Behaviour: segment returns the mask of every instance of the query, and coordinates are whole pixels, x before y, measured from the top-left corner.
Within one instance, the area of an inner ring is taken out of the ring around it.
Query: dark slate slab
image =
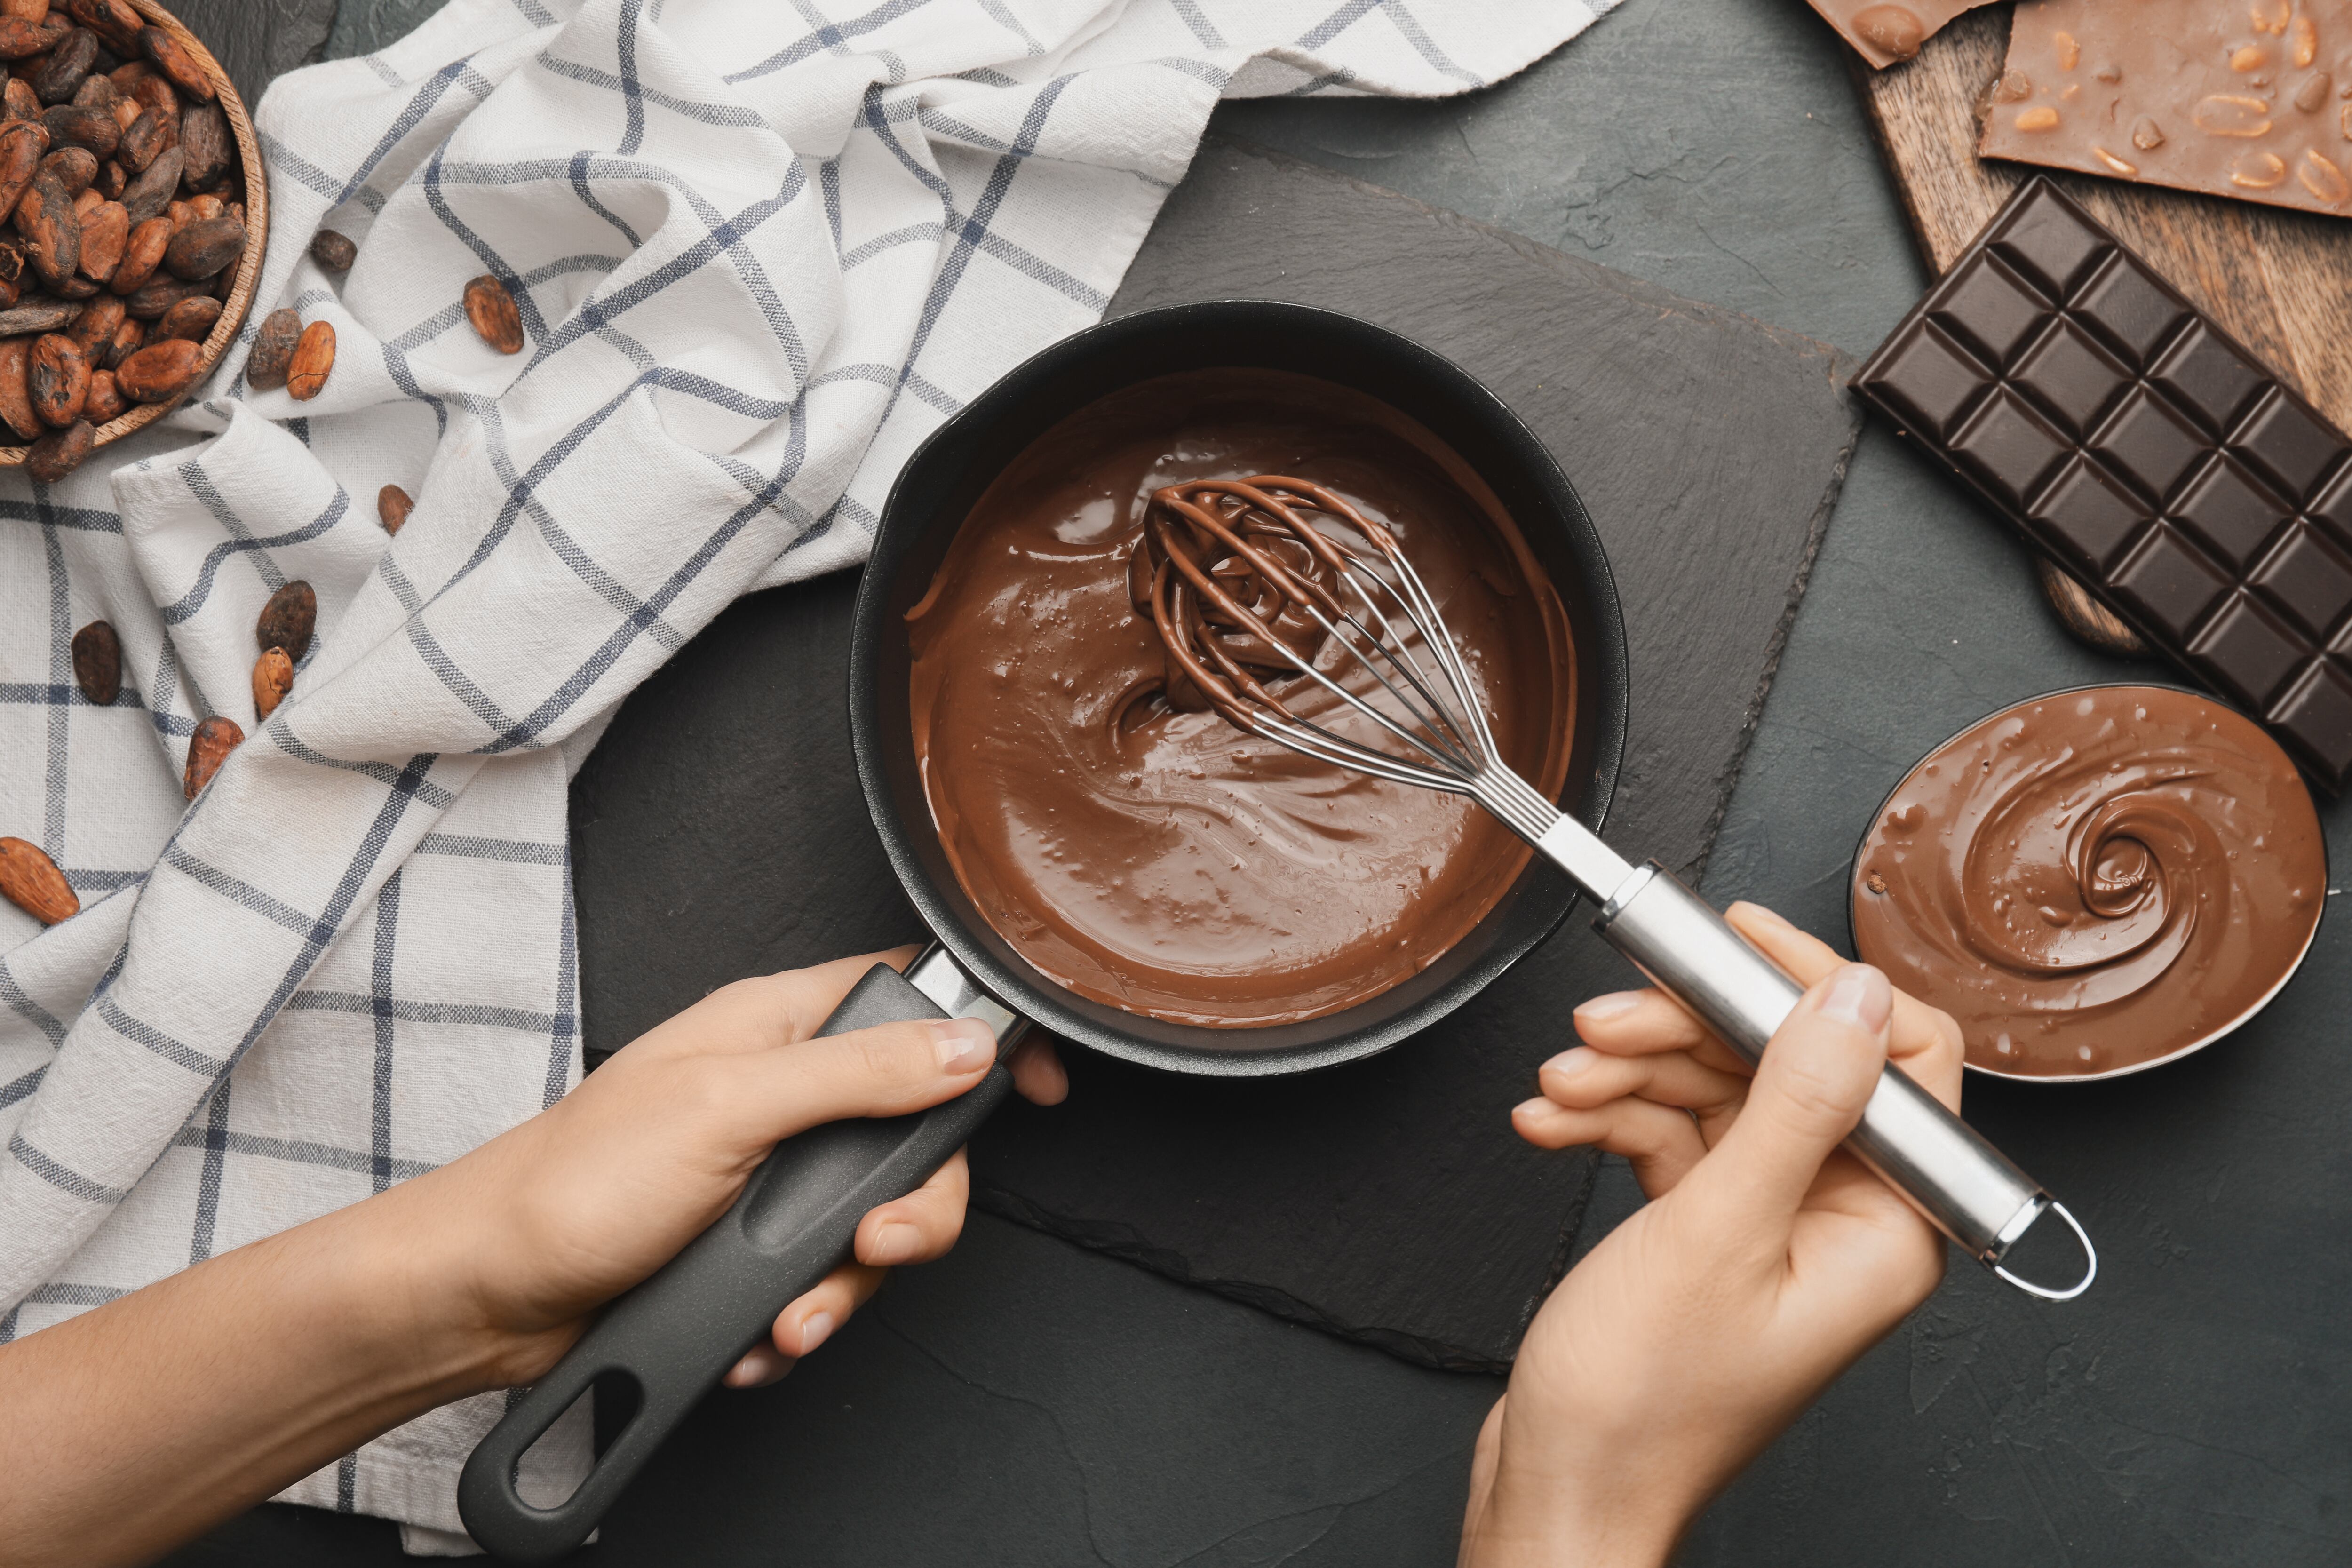
[[[170,0],[171,10],[204,42],[227,71],[249,110],[257,103],[268,84],[282,72],[319,60],[338,15],[336,0]]]
[[[1576,479],[1610,546],[1632,631],[1635,717],[1612,834],[1628,852],[1655,853],[1689,875],[1701,867],[1854,432],[1828,349],[1339,176],[1230,144],[1212,143],[1148,240],[1114,310],[1212,295],[1268,295],[1339,306],[1393,326],[1456,357],[1531,419]],[[1561,1042],[1573,1001],[1631,978],[1631,971],[1580,930],[1548,944],[1467,1009],[1385,1058],[1308,1079],[1252,1085],[1188,1080],[1077,1058],[1068,1109],[1006,1114],[974,1150],[982,1206],[1298,1320],[1439,1366],[1491,1368],[1507,1362],[1526,1317],[1560,1268],[1592,1178],[1591,1157],[1542,1155],[1509,1135],[1506,1114]],[[627,703],[575,784],[575,841],[588,1043],[608,1050],[734,975],[915,938],[919,930],[890,882],[852,781],[842,709],[850,581],[763,595],[722,616]]]

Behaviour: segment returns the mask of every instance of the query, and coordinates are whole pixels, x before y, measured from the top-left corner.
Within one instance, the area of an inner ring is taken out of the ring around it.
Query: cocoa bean
[[[117,386],[128,400],[142,403],[167,402],[176,397],[193,384],[200,371],[201,345],[185,339],[152,341],[125,358],[116,369]]]
[[[290,691],[294,678],[293,664],[286,649],[281,647],[272,647],[263,652],[254,666],[251,679],[253,697],[257,716],[266,721]]]
[[[187,198],[186,205],[190,221],[205,220],[220,216],[226,210],[226,202],[217,194],[197,194]]]
[[[44,105],[68,105],[89,73],[100,46],[97,36],[86,28],[71,27],[51,49],[40,69],[28,79]]]
[[[89,387],[84,401],[84,416],[95,426],[103,426],[121,416],[130,405],[121,394],[114,372],[99,367],[91,371]]]
[[[209,280],[184,280],[159,272],[145,284],[126,297],[126,307],[131,315],[148,321],[159,319],[170,307],[182,300],[210,292]]]
[[[75,318],[63,331],[87,356],[94,354],[99,345],[110,340],[125,317],[122,302],[117,298],[102,297],[83,305]]]
[[[85,217],[89,211],[105,200],[99,192],[86,188],[81,192],[71,195],[72,205],[78,220]]]
[[[178,143],[186,155],[183,179],[190,189],[205,190],[215,185],[227,170],[232,161],[234,146],[223,111],[217,103],[192,106],[180,117]]]
[[[190,220],[190,209],[184,201],[175,199],[167,203],[163,213],[172,223],[174,235]]]
[[[121,198],[134,226],[163,214],[181,179],[184,159],[182,148],[171,148],[159,154],[147,169],[135,174],[124,190]]]
[[[0,130],[0,217],[12,212],[37,176],[48,147],[47,132],[40,121],[10,122]]]
[[[79,223],[73,208],[73,202],[52,174],[37,174],[16,209],[14,224],[26,243],[27,257],[39,275],[54,289],[74,276],[79,259]]]
[[[356,244],[346,236],[331,229],[321,229],[314,237],[310,248],[313,260],[325,270],[339,273],[346,271],[353,265],[356,258]]]
[[[201,721],[196,727],[189,747],[184,778],[184,798],[194,801],[245,737],[241,728],[225,716],[215,715]],[[154,36],[160,29],[149,29],[149,36]]]
[[[0,313],[0,337],[37,333],[58,330],[72,321],[82,308],[78,302],[63,300],[37,298]]]
[[[271,390],[286,385],[289,367],[303,329],[298,313],[289,307],[273,311],[261,322],[245,365],[245,374],[248,386],[256,390]]]
[[[174,88],[197,101],[212,101],[215,95],[215,86],[191,50],[162,27],[145,27],[139,33],[137,40],[140,50],[160,75],[167,79]]]
[[[177,115],[159,115],[152,109],[142,110],[122,129],[116,156],[132,173],[143,171],[163,152],[180,143],[180,122]]]
[[[28,359],[27,381],[29,396],[36,414],[50,427],[64,428],[81,417],[89,385],[89,370],[87,359],[70,338],[59,333],[44,334],[36,341]]]
[[[28,59],[50,50],[69,29],[55,17],[37,23],[18,17],[0,17],[0,60],[17,61]]]
[[[51,147],[69,145],[86,147],[101,159],[116,154],[122,132],[110,112],[79,107],[67,103],[45,110],[41,121],[48,132]]]
[[[117,370],[122,361],[143,345],[148,324],[134,319],[125,319],[114,331],[101,351],[99,363],[109,371]]]
[[[124,0],[69,0],[67,9],[75,20],[96,35],[112,51],[127,58],[139,53],[139,36],[145,26],[144,18]]]
[[[51,430],[32,443],[26,453],[25,467],[27,476],[42,483],[58,483],[87,459],[95,444],[94,427],[85,419],[61,429]]]
[[[32,843],[16,837],[0,837],[0,894],[46,926],[69,919],[79,910],[79,900],[60,870],[44,851]]]
[[[157,271],[172,236],[168,219],[154,217],[142,222],[132,222],[126,204],[125,219],[132,224],[126,236],[122,257],[109,282],[116,294],[131,295],[152,279]]]
[[[111,112],[118,96],[110,79],[96,68],[84,79],[70,101],[79,106],[97,109]]]
[[[90,622],[77,632],[70,644],[72,666],[78,686],[89,702],[100,707],[113,704],[121,689],[121,650],[119,637],[110,623],[101,619]]]
[[[37,24],[46,20],[50,13],[49,0],[0,0],[0,16],[25,20]]]
[[[160,115],[179,113],[181,106],[179,98],[167,80],[151,72],[132,80],[128,87],[121,90],[143,110],[152,110]]]
[[[8,121],[39,121],[43,107],[29,82],[12,77],[7,80],[5,89],[0,89],[0,106],[5,106],[5,118]]]
[[[310,400],[324,389],[334,362],[337,337],[331,325],[324,321],[316,321],[305,327],[288,367],[287,390],[295,400]]]
[[[283,648],[292,662],[299,664],[310,647],[315,627],[317,606],[316,595],[307,581],[296,580],[286,584],[270,596],[256,623],[257,647],[264,651],[273,647]]]
[[[158,340],[183,339],[201,343],[223,313],[224,306],[219,300],[205,296],[183,300],[170,309],[156,323],[153,333]]]
[[[55,174],[69,195],[78,196],[91,184],[100,163],[97,154],[81,146],[65,146],[47,154],[37,165],[39,169]]]
[[[191,279],[212,278],[241,254],[248,237],[241,222],[225,216],[193,218],[174,235],[164,257],[164,268],[177,277]]]
[[[106,108],[115,120],[118,127],[126,132],[145,110],[132,99],[118,95]]]
[[[401,487],[388,483],[379,490],[378,504],[380,522],[388,535],[396,535],[408,518],[414,508],[414,500]]]
[[[525,342],[518,308],[507,288],[493,275],[483,275],[469,281],[464,289],[464,304],[467,316],[479,337],[499,352],[509,355],[520,352]]]
[[[115,274],[127,247],[129,226],[128,212],[119,204],[101,198],[81,216],[80,258],[78,266],[81,275],[96,283],[109,282]],[[94,188],[87,195],[100,195]]]
[[[0,340],[0,417],[17,437],[29,441],[41,436],[46,428],[31,405],[27,374],[32,339],[20,336]]]
[[[154,68],[143,59],[133,59],[109,72],[109,78],[120,94],[128,95],[138,80],[155,76]]]
[[[100,292],[101,286],[90,279],[78,274],[55,285],[50,290],[58,300],[68,301],[86,300]]]

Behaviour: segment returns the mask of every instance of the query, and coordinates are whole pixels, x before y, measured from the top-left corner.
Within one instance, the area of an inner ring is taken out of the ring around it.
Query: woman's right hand
[[[1516,1108],[1517,1130],[1546,1148],[1590,1143],[1628,1158],[1650,1202],[1603,1240],[1561,1282],[1530,1325],[1509,1384],[1478,1438],[1461,1561],[1465,1568],[1575,1563],[1580,1568],[1662,1565],[1696,1513],[1843,1370],[1929,1294],[1942,1276],[1945,1241],[1908,1204],[1841,1147],[1890,1058],[1954,1110],[1959,1101],[1961,1039],[1955,1023],[1762,909],[1738,904],[1728,917],[1740,932],[1809,988],[1754,1071],[1671,998],[1654,989],[1597,997],[1575,1014],[1585,1044],[1544,1064],[1540,1097]]]

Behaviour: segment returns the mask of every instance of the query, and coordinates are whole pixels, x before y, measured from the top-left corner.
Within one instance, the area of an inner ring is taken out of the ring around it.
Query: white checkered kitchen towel
[[[86,908],[53,930],[0,905],[0,1340],[25,1333],[456,1157],[561,1096],[581,1073],[565,781],[621,697],[739,594],[856,563],[900,462],[940,421],[1022,358],[1097,319],[1221,94],[1453,94],[1511,74],[1594,20],[1584,0],[459,0],[383,54],[297,71],[260,106],[275,226],[252,322],[283,303],[335,326],[341,351],[325,393],[308,404],[244,387],[234,352],[198,404],[53,488],[0,479],[0,833],[37,841],[64,868]],[[455,1473],[499,1406],[488,1395],[415,1421],[293,1488],[290,1499],[455,1531]],[[320,630],[286,704],[261,724],[249,695],[257,613],[291,579],[315,586]],[[93,708],[72,684],[69,638],[100,616],[121,636],[126,683],[111,709]],[[509,359],[477,339],[457,303],[466,279],[491,271],[513,291],[529,345]],[[220,712],[250,736],[193,807],[178,786],[193,724]],[[322,224],[359,240],[359,262],[338,279],[305,255]],[[580,1472],[585,1432],[534,1450],[553,1486]],[[390,481],[418,501],[395,542],[379,527],[373,498]]]

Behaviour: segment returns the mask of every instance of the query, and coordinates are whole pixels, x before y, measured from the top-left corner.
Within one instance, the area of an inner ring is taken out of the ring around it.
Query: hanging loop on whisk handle
[[[1999,1266],[2016,1240],[2047,1212],[2056,1210],[2080,1238],[2081,1229],[2033,1180],[1899,1068],[1889,1063],[1846,1146],[1958,1245],[2018,1287],[2048,1299],[2066,1300],[2086,1289],[2095,1272],[2095,1256],[2083,1237],[2087,1270],[2074,1287],[2052,1289],[2020,1279]],[[1718,912],[1654,861],[1625,880],[1595,920],[1595,930],[1752,1063],[1760,1062],[1767,1043],[1803,994],[1802,988],[1742,937]]]

